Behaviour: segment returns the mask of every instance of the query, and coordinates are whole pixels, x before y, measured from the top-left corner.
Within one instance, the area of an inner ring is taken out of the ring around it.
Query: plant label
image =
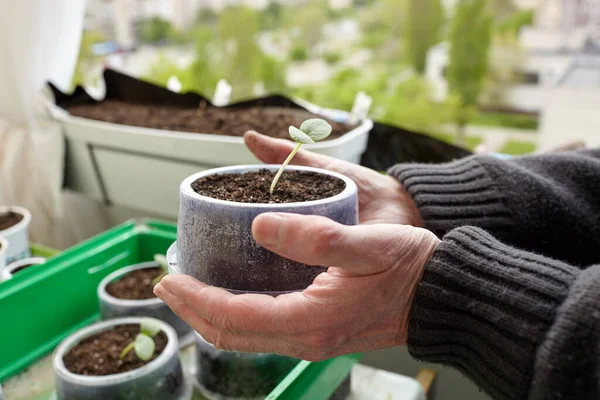
[[[231,97],[232,89],[231,85],[224,79],[218,81],[215,92],[213,100],[213,105],[220,107],[228,105]]]
[[[170,76],[167,82],[167,89],[176,93],[180,92],[182,88],[182,85],[180,81],[177,76]]]
[[[350,124],[355,124],[367,118],[372,102],[372,98],[362,91],[357,93],[352,109],[350,119]]]

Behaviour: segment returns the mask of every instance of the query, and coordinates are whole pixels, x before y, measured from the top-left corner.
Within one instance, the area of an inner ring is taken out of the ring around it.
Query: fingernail
[[[155,295],[160,298],[163,290],[162,286],[162,282],[159,282],[158,284],[154,286],[153,291],[154,295]]]

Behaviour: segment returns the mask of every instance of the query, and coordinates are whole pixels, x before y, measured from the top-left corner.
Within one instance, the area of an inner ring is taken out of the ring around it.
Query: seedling
[[[155,343],[153,337],[159,333],[161,329],[161,324],[159,321],[151,319],[144,319],[140,324],[140,332],[136,337],[134,341],[125,347],[121,353],[120,358],[122,361],[133,349],[138,358],[144,361],[148,361],[155,353]]]
[[[154,259],[154,261],[158,264],[162,271],[162,273],[158,276],[152,280],[152,285],[154,286],[157,284],[169,273],[168,268],[168,264],[167,260],[165,256],[161,254],[155,254]]]
[[[313,144],[328,137],[332,131],[332,126],[322,119],[308,119],[302,123],[299,129],[293,126],[289,126],[289,133],[292,139],[296,141],[297,145],[284,162],[274,178],[270,187],[270,193],[272,196],[276,185],[286,167],[300,149],[303,144]]]

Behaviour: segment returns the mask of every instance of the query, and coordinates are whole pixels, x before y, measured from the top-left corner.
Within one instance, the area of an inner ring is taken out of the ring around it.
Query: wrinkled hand
[[[426,230],[405,225],[378,224],[353,226],[341,225],[323,217],[291,214],[267,213],[256,218],[253,224],[253,234],[259,244],[284,257],[310,265],[323,265],[330,266],[327,272],[319,275],[311,286],[301,292],[274,297],[253,294],[233,295],[222,289],[208,286],[187,275],[168,275],[155,288],[155,294],[163,300],[186,322],[217,348],[232,351],[277,353],[311,361],[327,359],[335,356],[405,344],[407,339],[408,321],[413,296],[426,264],[439,241],[434,234]],[[250,137],[270,151],[275,147],[284,147],[283,143],[263,140],[259,137]],[[362,178],[371,176],[359,168],[351,168],[352,173]],[[322,167],[346,164],[318,164]],[[372,218],[376,218],[377,212],[373,210]],[[260,146],[254,145],[260,155]],[[385,186],[385,179],[378,185]],[[381,208],[380,215],[386,214]]]
[[[350,178],[357,184],[359,191],[359,220],[361,224],[389,223],[410,225],[422,227],[423,223],[418,210],[410,196],[395,178],[383,175],[370,169],[348,162],[302,150],[294,158],[291,163],[297,165],[310,166],[329,170],[343,174]],[[282,164],[294,147],[294,143],[288,140],[271,138],[254,132],[247,132],[244,137],[247,146],[260,161],[269,164]]]

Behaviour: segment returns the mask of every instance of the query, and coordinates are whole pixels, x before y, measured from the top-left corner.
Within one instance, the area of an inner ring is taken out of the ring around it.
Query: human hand
[[[255,294],[234,295],[222,289],[206,285],[187,275],[167,275],[154,289],[155,294],[169,305],[171,309],[217,348],[231,351],[276,353],[311,361],[317,361],[344,354],[373,350],[406,343],[410,309],[415,291],[427,262],[439,242],[434,234],[426,230],[405,225],[382,224],[347,226],[336,223],[324,217],[274,213],[266,213],[257,217],[253,224],[253,235],[260,245],[284,257],[313,266],[330,266],[327,272],[319,275],[311,286],[300,292],[273,297]]]
[[[359,223],[366,224],[386,223],[391,224],[402,224],[423,227],[423,222],[413,200],[402,186],[395,178],[381,174],[373,170],[348,162],[306,151],[300,150],[294,158],[292,164],[315,167],[333,171],[343,174],[352,179],[358,186],[359,212]],[[281,164],[294,148],[294,144],[288,140],[271,138],[252,131],[246,133],[244,137],[247,146],[259,160],[268,164]]]

